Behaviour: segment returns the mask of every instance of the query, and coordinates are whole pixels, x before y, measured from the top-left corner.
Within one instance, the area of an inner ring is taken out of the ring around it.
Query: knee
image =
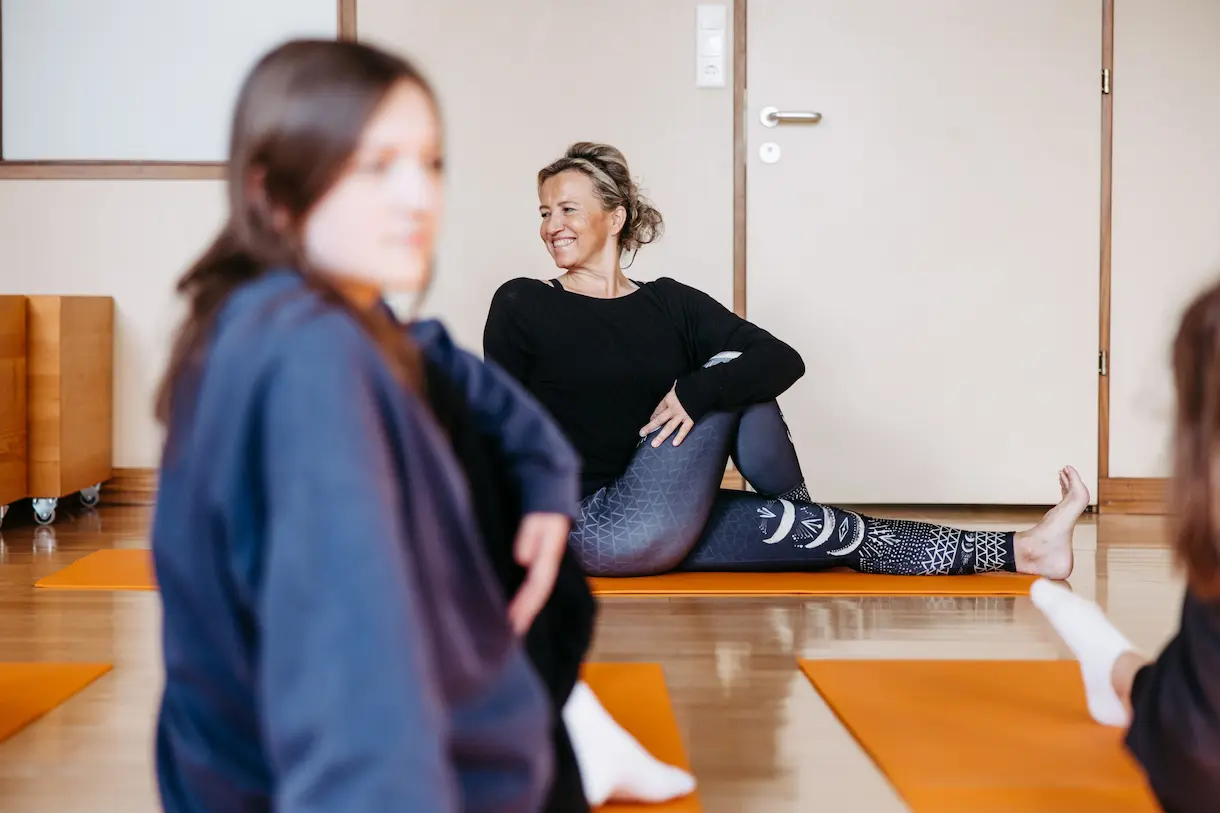
[[[602,526],[597,533],[589,533],[589,529],[581,529],[573,533],[570,542],[572,552],[585,574],[592,577],[626,577],[658,575],[672,570],[688,556],[700,537],[707,517],[692,507],[680,506],[675,508],[667,506],[668,510],[651,517],[640,516],[612,522],[609,527]]]

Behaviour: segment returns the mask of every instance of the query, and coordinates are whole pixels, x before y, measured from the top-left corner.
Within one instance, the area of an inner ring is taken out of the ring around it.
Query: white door
[[[1046,503],[1058,500],[1057,468],[1075,464],[1096,496],[1099,262],[1101,4],[1094,0],[752,0],[748,3],[748,224],[747,317],[798,347],[806,362],[807,375],[781,399],[815,499],[842,503]],[[794,121],[764,127],[759,114],[766,108],[822,114],[819,124]]]
[[[1220,3],[1215,0],[1117,0],[1115,17],[1114,118],[1110,388],[1110,477],[1159,478],[1171,474],[1169,450],[1174,404],[1169,352],[1182,312],[1190,300],[1220,275],[1220,108],[1215,101],[1220,72]]]

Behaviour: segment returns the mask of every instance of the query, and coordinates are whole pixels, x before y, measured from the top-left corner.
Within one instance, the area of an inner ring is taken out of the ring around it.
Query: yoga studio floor
[[[801,673],[796,659],[1055,660],[1068,655],[1026,597],[837,597],[777,596],[773,597],[605,598],[592,661],[660,663],[684,745],[699,784],[699,801],[705,811],[867,811],[877,813],[910,808]],[[0,662],[60,662],[113,664],[112,670],[0,744],[0,807],[7,813],[146,813],[158,809],[151,762],[154,714],[160,685],[158,601],[155,592],[35,590],[34,583],[96,550],[146,547],[150,515],[148,509],[104,506],[92,512],[66,499],[55,526],[37,529],[21,506],[9,516],[0,545]],[[1098,600],[1136,645],[1155,652],[1174,630],[1181,589],[1159,517],[1086,517],[1075,533],[1076,571],[1069,581],[1076,592]],[[1038,515],[1023,510],[927,514],[907,511],[899,515],[985,528],[1027,526]],[[948,728],[970,709],[956,702],[942,710]],[[1009,753],[978,753],[976,763],[1009,760]]]

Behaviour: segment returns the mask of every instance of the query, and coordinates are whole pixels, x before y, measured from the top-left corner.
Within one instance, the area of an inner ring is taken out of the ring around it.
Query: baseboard
[[[109,505],[154,505],[156,500],[158,473],[155,468],[114,468],[113,477],[102,486],[102,503]],[[722,489],[745,490],[744,478],[730,463],[722,480]]]
[[[131,505],[146,506],[155,504],[158,479],[158,470],[154,468],[115,468],[111,479],[102,485],[101,499],[102,505]]]
[[[1099,513],[1107,514],[1154,515],[1163,515],[1168,513],[1168,492],[1169,480],[1162,478],[1109,478],[1101,480],[1099,484],[1098,507]]]
[[[1098,507],[1099,513],[1122,514],[1167,514],[1167,480],[1148,478],[1113,478],[1100,481]],[[103,485],[102,502],[109,505],[140,505],[147,506],[155,504],[157,487],[157,470],[153,468],[115,468],[113,477]],[[722,480],[722,489],[746,490],[743,476],[730,464]]]

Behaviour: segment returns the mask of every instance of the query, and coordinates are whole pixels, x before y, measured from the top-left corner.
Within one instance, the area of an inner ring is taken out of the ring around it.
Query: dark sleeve
[[[1184,601],[1180,630],[1155,661],[1138,671],[1132,690],[1133,719],[1126,738],[1126,745],[1141,764],[1160,803],[1168,813],[1189,813],[1216,810],[1220,803],[1220,602],[1205,602],[1188,591]]]
[[[658,289],[669,301],[669,306],[679,317],[700,368],[676,381],[676,395],[689,415],[696,421],[711,411],[732,410],[775,399],[795,383],[805,372],[804,362],[797,351],[761,328],[739,317],[707,294],[671,280],[661,280]],[[707,368],[701,367],[716,354],[725,351],[737,351],[743,355],[732,361]]]
[[[531,312],[531,297],[526,285],[539,283],[533,280],[517,279],[504,284],[493,297],[485,327],[483,341],[485,358],[494,362],[520,382],[526,383],[531,373],[534,358],[527,332],[528,322]]]
[[[256,618],[261,648],[258,681],[262,729],[279,790],[276,809],[288,813],[377,810],[457,811],[459,802],[446,732],[447,721],[429,648],[410,550],[428,540],[407,540],[400,511],[410,510],[410,499],[403,500],[388,450],[392,448],[371,382],[372,374],[356,341],[336,343],[334,334],[310,329],[270,375],[262,418],[267,543]]]
[[[564,514],[574,519],[579,518],[580,462],[575,451],[549,415],[521,385],[492,361],[483,361],[456,346],[440,324],[433,322],[421,327],[427,334],[419,338],[430,361],[460,389],[480,434],[490,440],[520,489],[523,512],[548,512]]]

